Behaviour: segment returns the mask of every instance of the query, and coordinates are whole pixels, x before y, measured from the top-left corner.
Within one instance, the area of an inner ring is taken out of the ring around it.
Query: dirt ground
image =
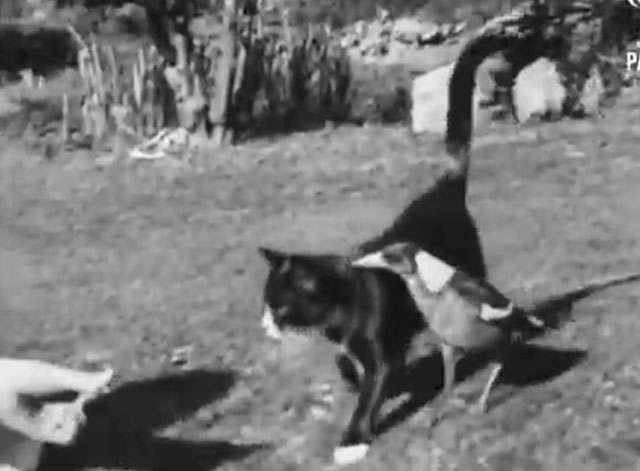
[[[87,469],[284,471],[325,469],[355,401],[338,381],[330,346],[320,340],[292,336],[281,345],[265,340],[259,324],[261,289],[266,269],[255,248],[262,243],[294,250],[340,251],[383,228],[408,200],[429,184],[442,149],[436,139],[413,142],[402,128],[363,127],[321,131],[248,144],[229,151],[204,153],[190,165],[120,162],[101,168],[85,153],[64,154],[48,163],[18,142],[3,138],[0,154],[0,354],[34,357],[80,366],[92,360],[110,361],[118,372],[114,391],[91,407],[89,425],[76,447],[48,452],[42,470]],[[486,416],[472,416],[453,403],[445,420],[433,429],[425,427],[430,401],[440,381],[441,362],[417,341],[415,359],[386,407],[379,438],[357,470],[622,471],[639,469],[640,371],[636,356],[640,348],[639,285],[629,284],[601,292],[576,304],[571,324],[528,347],[509,367]],[[604,119],[517,128],[502,126],[480,130],[474,150],[470,195],[472,211],[478,218],[494,283],[518,300],[531,301],[562,293],[594,280],[640,271],[640,227],[637,204],[640,194],[640,165],[634,116],[639,116],[640,93],[632,89]],[[456,394],[474,401],[488,373],[485,368],[461,378]],[[186,366],[172,365],[171,356],[183,345],[193,348]]]

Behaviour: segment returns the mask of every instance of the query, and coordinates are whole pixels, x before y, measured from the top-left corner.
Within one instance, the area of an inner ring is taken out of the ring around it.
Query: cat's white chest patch
[[[421,251],[416,254],[415,259],[418,275],[428,291],[435,293],[439,293],[452,278],[456,270],[448,264],[434,256],[424,251]]]
[[[276,324],[274,318],[273,313],[271,309],[268,305],[265,305],[262,318],[261,325],[264,330],[267,337],[276,340],[280,340],[282,337],[282,333]]]
[[[480,317],[482,320],[489,321],[504,319],[511,315],[514,310],[514,306],[511,302],[509,305],[503,308],[496,308],[486,304],[482,304],[480,313]]]

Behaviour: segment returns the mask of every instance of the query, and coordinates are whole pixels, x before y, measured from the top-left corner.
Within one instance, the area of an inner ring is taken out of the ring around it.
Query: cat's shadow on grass
[[[382,419],[377,431],[380,435],[406,420],[424,406],[436,398],[441,391],[443,383],[443,363],[439,349],[434,349],[430,354],[412,363],[404,370],[392,375],[387,396],[392,399],[408,392],[408,399]],[[528,344],[523,344],[508,360],[500,376],[499,383],[522,387],[546,382],[569,371],[583,361],[588,353],[582,350],[566,349],[562,350]],[[531,313],[546,319],[554,319],[559,322],[570,317],[575,303],[607,288],[640,280],[640,273],[599,283],[595,283],[538,301],[527,310]],[[456,368],[456,383],[468,378],[487,366],[488,358],[484,355],[468,355],[459,361]],[[490,407],[500,406],[495,402],[490,400]]]
[[[157,432],[179,421],[186,419],[203,406],[223,398],[234,384],[234,374],[229,371],[215,371],[195,370],[146,380],[126,383],[92,402],[86,409],[88,420],[75,444],[66,448],[51,447],[46,450],[40,471],[73,471],[90,467],[156,471],[207,471],[215,468],[225,462],[239,460],[261,449],[269,448],[264,444],[237,444],[225,441],[194,441],[156,436]]]

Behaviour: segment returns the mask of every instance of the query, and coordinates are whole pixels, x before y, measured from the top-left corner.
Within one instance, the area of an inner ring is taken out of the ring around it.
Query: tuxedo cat
[[[359,245],[348,255],[317,255],[287,252],[265,247],[258,248],[270,268],[264,289],[263,325],[268,335],[275,337],[285,328],[319,331],[342,348],[336,361],[342,376],[358,394],[357,406],[334,454],[334,462],[341,463],[356,461],[365,455],[372,440],[389,373],[392,369],[403,365],[412,339],[426,326],[401,278],[386,270],[355,270],[348,263],[354,258],[378,250],[393,242],[410,241],[450,264],[476,277],[485,278],[486,270],[479,234],[466,202],[470,144],[472,133],[472,104],[476,69],[487,56],[505,48],[504,36],[489,34],[471,39],[463,49],[453,70],[449,85],[449,105],[445,143],[451,165],[436,183],[416,198],[383,233]]]

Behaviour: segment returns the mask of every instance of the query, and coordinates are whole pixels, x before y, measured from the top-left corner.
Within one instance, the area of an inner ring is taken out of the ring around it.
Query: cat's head
[[[269,271],[264,287],[262,325],[267,335],[272,338],[279,338],[284,329],[305,330],[321,330],[327,327],[333,315],[350,300],[348,278],[349,266],[341,257],[300,254],[294,254],[259,246],[259,252],[269,265]]]

